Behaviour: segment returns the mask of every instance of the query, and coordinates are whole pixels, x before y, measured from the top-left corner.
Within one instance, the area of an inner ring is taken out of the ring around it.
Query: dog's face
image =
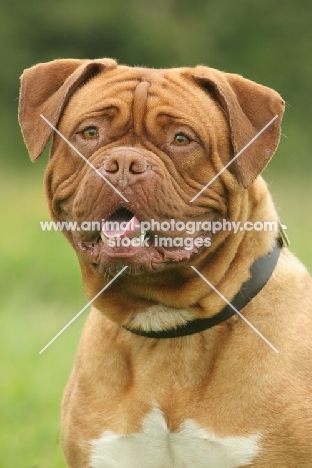
[[[214,100],[197,86],[192,86],[191,80],[175,73],[166,77],[166,73],[131,69],[121,72],[117,70],[106,75],[104,83],[101,75],[95,77],[76,92],[67,105],[58,126],[60,131],[112,185],[107,183],[59,137],[54,143],[53,156],[47,174],[49,197],[54,218],[79,223],[105,220],[113,222],[126,223],[134,219],[152,224],[150,230],[140,233],[139,225],[127,234],[134,239],[135,231],[141,238],[141,246],[114,246],[112,234],[108,229],[101,234],[99,230],[72,232],[72,240],[80,256],[101,270],[118,271],[122,265],[128,265],[128,271],[134,273],[183,263],[205,247],[186,249],[182,247],[157,246],[157,240],[163,236],[169,238],[187,238],[188,233],[181,231],[157,229],[157,223],[173,219],[177,222],[200,222],[217,218],[226,215],[226,193],[220,180],[205,192],[198,203],[189,202],[217,171],[212,158],[206,157],[211,153],[221,161],[228,161],[230,154],[230,134],[222,110]],[[192,235],[193,239],[209,235],[198,228]],[[65,169],[57,170],[56,165]]]
[[[208,255],[206,240],[213,234],[201,228],[203,221],[214,221],[224,218],[235,219],[239,217],[242,194],[253,182],[272,156],[279,140],[279,125],[283,110],[283,103],[279,95],[272,90],[239,77],[203,67],[188,69],[156,70],[118,66],[113,60],[96,61],[61,60],[39,65],[24,72],[22,82],[20,120],[26,142],[33,160],[39,156],[51,135],[51,129],[39,114],[47,118],[68,141],[55,134],[46,175],[46,191],[53,220],[86,223],[109,221],[123,225],[123,230],[117,232],[107,227],[88,230],[78,229],[65,233],[77,252],[81,262],[101,275],[107,272],[114,275],[122,266],[127,265],[129,274],[180,267],[196,257]],[[212,184],[198,196],[199,191],[223,169],[231,160],[276,114],[276,119],[264,133],[214,180]],[[158,246],[158,237],[192,239],[186,246]],[[140,244],[118,245],[112,241],[118,237],[132,240],[134,236],[140,237]],[[178,222],[185,224],[190,221],[195,227],[193,234],[174,229]],[[210,253],[224,240],[225,233],[221,233],[212,241]],[[160,222],[175,222],[164,231]],[[151,223],[151,229],[142,231],[141,223]]]

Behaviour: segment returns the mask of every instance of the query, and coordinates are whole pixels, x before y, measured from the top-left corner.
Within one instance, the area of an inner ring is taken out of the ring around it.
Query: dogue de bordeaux
[[[278,92],[237,75],[202,66],[191,68],[153,69],[118,65],[113,59],[96,60],[62,59],[36,65],[24,71],[21,80],[19,120],[32,161],[37,160],[52,137],[50,156],[45,175],[46,194],[53,221],[74,222],[75,228],[64,233],[79,259],[86,297],[94,302],[84,328],[75,363],[62,402],[62,443],[68,468],[243,468],[312,468],[312,283],[307,271],[288,249],[282,235],[278,215],[266,184],[260,175],[277,148],[284,103]]]

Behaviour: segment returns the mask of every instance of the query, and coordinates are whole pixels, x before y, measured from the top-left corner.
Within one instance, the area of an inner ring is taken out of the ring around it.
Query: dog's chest
[[[90,462],[90,468],[225,468],[237,468],[252,462],[260,450],[260,436],[256,434],[248,437],[229,437],[219,438],[212,433],[199,427],[193,420],[187,420],[181,424],[177,432],[169,432],[163,414],[159,408],[154,408],[143,421],[141,432],[120,436],[106,430],[99,439],[92,441],[92,450]]]

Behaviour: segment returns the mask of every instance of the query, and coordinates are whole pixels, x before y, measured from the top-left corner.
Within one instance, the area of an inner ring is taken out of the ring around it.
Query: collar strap
[[[240,310],[248,304],[260,291],[268,281],[272,274],[277,263],[283,243],[278,239],[274,248],[270,253],[257,259],[252,265],[250,269],[251,276],[250,279],[243,283],[242,287],[234,297],[231,303],[235,309]],[[228,304],[218,313],[211,317],[202,319],[200,318],[189,321],[173,329],[157,331],[146,331],[124,327],[127,330],[137,335],[152,338],[174,338],[194,334],[205,330],[217,325],[226,320],[237,312]]]

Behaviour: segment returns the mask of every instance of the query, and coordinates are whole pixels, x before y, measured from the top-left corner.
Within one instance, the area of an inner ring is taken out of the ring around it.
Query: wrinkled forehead
[[[209,103],[210,110],[213,100],[206,92],[199,87],[192,78],[182,69],[167,69],[161,70],[138,68],[119,67],[112,70],[102,72],[81,86],[70,99],[64,114],[69,118],[76,120],[90,113],[114,108],[124,114],[132,113],[138,108],[141,115],[143,110],[155,114],[162,114],[180,118],[194,116],[197,120],[200,114]],[[214,103],[213,107],[219,107]]]

